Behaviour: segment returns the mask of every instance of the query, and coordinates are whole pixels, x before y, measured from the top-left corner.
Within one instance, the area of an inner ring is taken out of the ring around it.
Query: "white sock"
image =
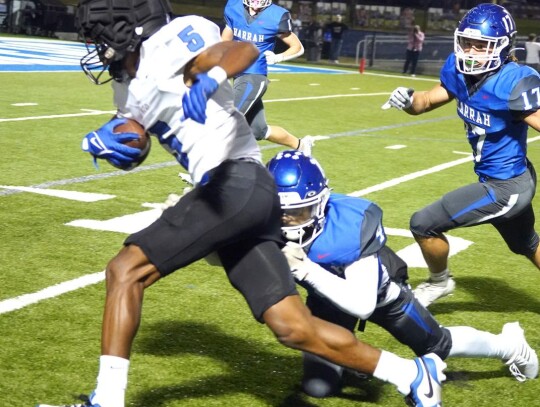
[[[412,360],[402,358],[392,353],[383,350],[381,356],[373,374],[373,376],[381,380],[394,384],[399,392],[405,396],[410,393],[410,385],[415,379],[418,373],[418,369],[415,362]]]
[[[444,271],[437,273],[431,273],[430,271],[430,280],[435,283],[442,283],[447,281],[450,273],[447,267]]]
[[[452,336],[452,347],[448,356],[463,357],[478,357],[495,358],[503,360],[509,360],[515,351],[515,346],[507,342],[501,335],[497,335],[466,326],[459,326],[455,327],[448,327]]]
[[[129,360],[115,356],[103,355],[100,358],[100,367],[97,381],[97,385],[91,400],[93,404],[98,404],[102,407],[124,407],[125,395],[125,391],[127,386],[127,382],[129,365]]]

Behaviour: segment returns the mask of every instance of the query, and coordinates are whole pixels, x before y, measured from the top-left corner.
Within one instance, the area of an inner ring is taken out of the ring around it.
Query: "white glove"
[[[181,171],[178,175],[184,182],[191,186],[183,188],[181,195],[175,194],[170,194],[167,198],[164,203],[160,204],[160,209],[163,211],[170,207],[175,206],[179,201],[179,200],[193,189],[193,183],[189,175],[182,172]]]
[[[183,181],[187,184],[192,187],[194,185],[190,175],[182,172],[181,171],[178,175],[182,180]]]
[[[402,110],[411,107],[413,101],[413,97],[414,89],[402,87],[398,87],[391,93],[390,97],[386,103],[381,107],[384,111],[392,107]]]
[[[272,51],[265,51],[263,54],[265,55],[266,61],[268,65],[273,65],[283,61],[283,57],[281,54],[277,54],[277,55]]]
[[[294,278],[298,281],[302,281],[306,278],[313,263],[307,256],[303,249],[299,244],[292,242],[288,242],[286,246],[282,248],[282,252],[283,252],[287,260]]]
[[[159,208],[163,211],[170,207],[175,206],[180,200],[183,197],[193,189],[193,188],[189,187],[185,187],[182,192],[182,195],[174,194],[169,194],[165,202],[159,205]]]

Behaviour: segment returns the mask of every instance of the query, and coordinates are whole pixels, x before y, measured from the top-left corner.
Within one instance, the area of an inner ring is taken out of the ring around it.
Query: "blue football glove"
[[[207,73],[202,73],[197,75],[195,80],[189,91],[185,93],[182,100],[184,113],[184,117],[187,119],[192,119],[199,123],[204,124],[206,120],[206,107],[208,98],[215,93],[219,86],[218,82],[213,78],[208,76]]]
[[[127,168],[139,158],[141,151],[137,148],[131,147],[122,143],[138,139],[139,135],[135,133],[114,133],[114,128],[119,125],[126,123],[128,120],[121,118],[114,118],[99,129],[89,133],[85,136],[82,142],[82,150],[91,154],[94,158],[94,164],[97,158],[105,159],[118,168]]]

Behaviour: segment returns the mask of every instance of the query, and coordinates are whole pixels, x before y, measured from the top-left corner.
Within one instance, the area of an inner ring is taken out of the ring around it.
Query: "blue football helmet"
[[[514,43],[517,32],[514,20],[507,10],[503,7],[495,4],[485,3],[472,8],[461,20],[454,34],[454,47],[456,59],[456,67],[458,71],[464,74],[477,75],[498,69],[508,58],[513,50]]]
[[[282,232],[285,239],[299,243],[303,247],[309,244],[322,232],[325,219],[325,208],[331,192],[328,187],[328,181],[320,165],[314,158],[306,156],[297,150],[280,152],[268,162],[267,166],[275,181],[280,199],[282,211]]]

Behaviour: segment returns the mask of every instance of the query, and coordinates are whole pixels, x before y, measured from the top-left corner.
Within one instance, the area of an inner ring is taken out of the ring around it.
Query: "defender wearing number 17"
[[[447,59],[441,71],[439,84],[428,91],[416,92],[404,87],[396,88],[383,108],[394,107],[412,115],[422,114],[442,106],[455,99],[457,103],[457,114],[464,121],[467,138],[472,148],[474,160],[474,170],[478,177],[478,182],[447,193],[439,200],[413,214],[409,226],[419,245],[430,272],[429,279],[415,288],[415,296],[425,306],[453,291],[456,285],[448,269],[449,244],[444,233],[452,229],[490,223],[496,228],[512,252],[526,257],[540,269],[539,237],[534,228],[535,218],[531,202],[536,191],[536,175],[532,164],[527,158],[527,136],[528,126],[540,132],[540,75],[530,67],[517,64],[513,55],[517,27],[512,17],[504,7],[493,4],[480,4],[466,13],[455,32],[455,51]]]

